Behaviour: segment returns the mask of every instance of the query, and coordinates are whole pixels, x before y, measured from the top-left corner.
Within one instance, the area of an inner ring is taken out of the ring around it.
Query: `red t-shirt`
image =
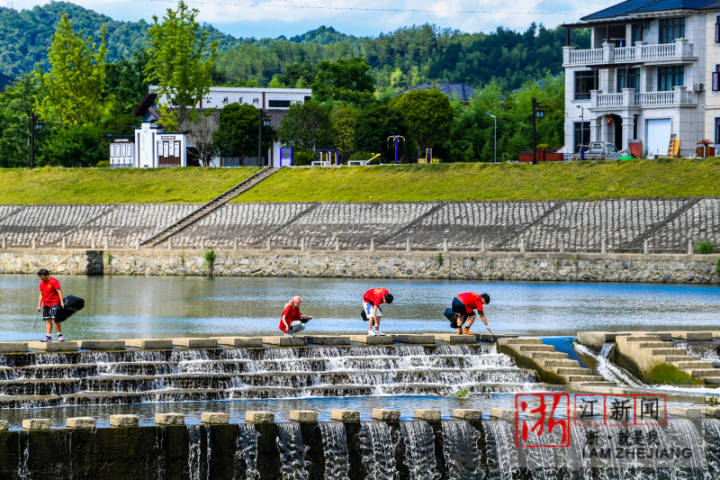
[[[43,306],[52,306],[60,304],[60,297],[58,292],[61,288],[58,280],[52,277],[46,282],[42,281],[41,280],[39,288],[42,296],[42,300]]]
[[[469,314],[473,313],[473,310],[476,309],[480,312],[483,312],[483,305],[481,296],[475,293],[471,292],[466,292],[458,295],[457,294],[457,298],[464,304],[466,308],[466,312]]]
[[[384,296],[390,292],[386,289],[382,288],[375,288],[367,291],[363,296],[363,302],[369,303],[374,306],[377,306],[384,302]]]
[[[300,320],[301,316],[301,313],[298,307],[293,306],[292,304],[288,304],[283,311],[281,315],[281,321],[280,319],[279,329],[285,333],[288,333],[288,328],[293,321]],[[286,325],[283,325],[282,317],[285,316]]]

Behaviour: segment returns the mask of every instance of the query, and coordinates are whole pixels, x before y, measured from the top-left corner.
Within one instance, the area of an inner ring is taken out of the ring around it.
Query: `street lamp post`
[[[497,144],[497,117],[489,112],[486,112],[487,115],[493,118],[494,122],[494,162],[496,162],[497,156],[497,148],[496,150]]]
[[[261,167],[265,164],[262,159],[262,149],[263,151],[262,145],[263,131],[264,127],[268,127],[270,124],[270,120],[266,118],[263,108],[260,108],[259,111],[258,136],[258,163]]]

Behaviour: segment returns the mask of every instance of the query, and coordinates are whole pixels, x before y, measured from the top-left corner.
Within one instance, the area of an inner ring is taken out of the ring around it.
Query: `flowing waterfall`
[[[29,470],[30,442],[30,434],[26,431],[21,431],[19,434],[19,443],[18,448],[20,453],[19,457],[18,472],[18,480],[32,480],[31,472]]]
[[[201,425],[191,425],[187,427],[188,429],[188,464],[189,480],[200,480],[201,476]]]
[[[324,422],[319,424],[323,443],[324,463],[325,468],[324,475],[324,480],[349,480],[349,455],[347,441],[347,433],[344,424],[339,422]]]
[[[283,480],[307,480],[309,477],[309,461],[307,458],[308,447],[305,446],[300,425],[296,423],[283,423],[278,425],[278,433],[277,444],[280,452],[281,474]]]
[[[509,356],[498,354],[494,344],[469,345],[320,346],[297,348],[226,349],[96,352],[40,353],[26,355],[0,354],[0,403],[0,408],[19,408],[67,405],[107,405],[125,403],[143,403],[245,399],[367,396],[374,395],[451,395],[461,390],[479,394],[524,391],[538,380],[533,371],[518,368]]]
[[[478,474],[480,467],[480,456],[478,446],[478,442],[480,438],[478,431],[467,422],[463,420],[442,421],[443,443],[443,454],[448,472],[448,480],[474,480],[479,478]]]
[[[261,477],[257,467],[258,459],[258,436],[257,431],[253,425],[245,424],[240,424],[238,427],[238,435],[236,439],[234,466],[235,464],[233,480],[257,480]]]
[[[404,463],[408,470],[411,479],[416,480],[440,480],[440,473],[437,466],[435,454],[435,439],[434,431],[428,423],[423,421],[417,421],[415,422],[403,422],[400,427],[401,437],[405,444],[405,448]]]
[[[362,457],[362,463],[366,473],[365,480],[394,480],[395,476],[397,472],[395,458],[395,452],[396,442],[394,441],[391,429],[386,423],[380,422],[362,422],[360,431],[358,435],[360,442],[360,449]]]
[[[607,342],[602,345],[599,355],[594,354],[590,349],[583,345],[578,343],[574,344],[575,349],[579,354],[590,357],[597,362],[596,369],[598,374],[607,380],[616,384],[629,386],[635,388],[643,388],[648,387],[643,382],[610,361],[610,356],[615,347],[615,343]]]

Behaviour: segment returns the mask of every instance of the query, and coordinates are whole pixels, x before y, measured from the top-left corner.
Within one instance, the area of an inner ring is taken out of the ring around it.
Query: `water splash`
[[[596,363],[596,372],[606,380],[619,385],[629,386],[635,388],[642,388],[647,387],[643,382],[632,375],[628,372],[612,363],[610,357],[615,347],[615,343],[607,342],[602,345],[599,355],[597,355],[591,350],[582,344],[576,343],[574,345],[575,350],[580,354],[592,358]]]
[[[307,480],[309,477],[309,462],[307,458],[307,453],[309,448],[305,446],[302,436],[302,431],[300,425],[296,423],[282,423],[277,425],[278,429],[277,445],[280,452],[281,472],[281,476],[283,480]]]
[[[404,464],[408,469],[410,477],[414,480],[439,480],[441,475],[439,474],[435,454],[435,435],[433,430],[427,422],[421,421],[415,422],[403,422],[400,427],[401,437],[405,445],[405,454],[403,458]]]
[[[233,480],[259,480],[260,474],[257,467],[258,457],[258,435],[257,431],[253,425],[241,424],[238,427],[238,434],[236,438],[234,470]]]
[[[324,480],[349,480],[349,456],[347,440],[347,433],[344,424],[339,422],[324,422],[319,424],[323,445],[324,469]]]
[[[188,464],[189,480],[200,480],[201,476],[201,425],[191,425],[187,427],[188,429]]]
[[[478,478],[479,466],[481,463],[478,445],[480,435],[478,431],[466,421],[462,420],[450,420],[442,422],[443,444],[443,454],[447,470],[448,470],[448,480],[474,480]]]
[[[397,472],[395,458],[395,449],[396,443],[393,439],[391,428],[386,423],[378,422],[362,422],[358,436],[362,458],[362,463],[366,473],[366,480],[394,480]]]

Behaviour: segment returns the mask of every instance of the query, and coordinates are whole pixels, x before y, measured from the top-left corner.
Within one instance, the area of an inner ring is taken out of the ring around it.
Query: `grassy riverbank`
[[[356,201],[369,202],[392,201],[468,201],[543,200],[625,198],[659,198],[720,196],[720,158],[702,160],[676,159],[599,162],[568,162],[533,165],[523,164],[457,163],[453,164],[358,167],[338,169],[318,168],[286,169],[270,177],[255,188],[240,196],[234,201],[247,202]]]
[[[272,202],[349,201],[372,202],[405,201],[473,201],[538,200],[624,198],[660,198],[720,196],[720,158],[704,160],[677,159],[624,161],[620,162],[552,163],[538,165],[471,163],[336,168],[305,168],[283,169],[233,201],[240,202]],[[196,203],[208,201],[255,172],[256,167],[217,169],[196,168],[176,169],[67,169],[63,168],[13,169],[0,170],[0,204]]]
[[[103,204],[126,203],[197,203],[206,202],[240,182],[259,169],[255,168],[215,169],[194,168],[134,169],[59,168],[17,169],[0,169],[0,204]]]

